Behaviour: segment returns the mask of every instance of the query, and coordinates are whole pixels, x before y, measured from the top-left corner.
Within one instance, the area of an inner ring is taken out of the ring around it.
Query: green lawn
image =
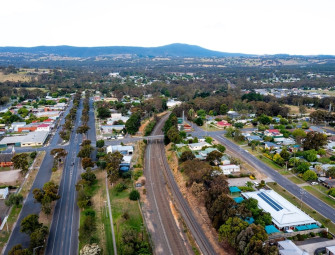
[[[128,186],[129,188],[121,192],[117,192],[114,187],[110,190],[110,194],[112,213],[116,242],[118,253],[122,254],[122,233],[124,229],[129,228],[134,229],[139,235],[144,229],[144,238],[149,244],[148,236],[145,230],[143,220],[139,206],[137,201],[131,201],[128,197],[132,189],[130,184],[128,181]],[[127,215],[127,217],[124,216]]]
[[[293,182],[293,183],[298,184],[302,184],[306,182],[301,179],[295,176],[293,176],[291,177],[287,178]]]
[[[286,170],[282,170],[278,172],[282,175],[291,175],[291,172]]]
[[[302,203],[302,205],[301,209],[306,213],[321,223],[326,227],[328,228],[331,233],[335,233],[335,224],[333,223],[310,207],[304,203]],[[301,204],[300,199],[294,196],[279,185],[274,183],[267,183],[268,186],[276,192],[282,196],[290,202],[299,208]]]
[[[105,254],[112,255],[114,254],[113,242],[113,238],[112,236],[110,220],[107,206],[101,213],[101,218],[104,225],[105,234],[106,238],[106,247]]]
[[[333,207],[335,207],[335,200],[334,200],[327,195],[319,191],[313,187],[311,186],[304,186],[303,188],[324,202]]]

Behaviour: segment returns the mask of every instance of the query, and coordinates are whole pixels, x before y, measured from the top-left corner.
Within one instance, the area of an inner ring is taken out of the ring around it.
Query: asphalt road
[[[14,245],[18,244],[22,244],[23,247],[29,247],[29,236],[21,232],[20,231],[20,224],[23,218],[24,218],[30,214],[39,214],[41,208],[39,203],[35,203],[32,192],[36,188],[42,188],[44,184],[49,181],[52,173],[51,169],[53,164],[53,156],[50,155],[50,151],[55,148],[60,146],[57,145],[61,142],[57,132],[50,140],[50,146],[36,149],[36,150],[41,151],[46,151],[46,154],[38,172],[36,176],[35,180],[29,193],[24,203],[20,214],[17,222],[13,230],[9,239],[6,247],[3,251],[3,254],[8,254],[8,252]],[[60,120],[60,124],[64,124],[64,118],[68,113],[72,105],[72,102]],[[32,151],[32,148],[16,148],[17,151],[21,152]]]
[[[80,117],[82,116],[83,103],[81,101],[77,111],[76,121],[73,130],[74,130],[69,141],[68,154],[66,158],[61,182],[59,190],[60,200],[57,201],[54,213],[46,250],[45,254],[78,254],[78,240],[79,218],[79,209],[77,205],[77,193],[75,188],[78,178],[81,173],[81,163],[77,155],[80,149],[80,145],[83,139],[82,135],[75,132],[77,128],[81,125]],[[93,123],[94,125],[94,118]]]

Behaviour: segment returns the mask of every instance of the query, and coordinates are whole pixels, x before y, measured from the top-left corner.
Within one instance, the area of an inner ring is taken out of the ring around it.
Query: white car
[[[317,185],[319,183],[317,182],[311,182],[311,185]]]

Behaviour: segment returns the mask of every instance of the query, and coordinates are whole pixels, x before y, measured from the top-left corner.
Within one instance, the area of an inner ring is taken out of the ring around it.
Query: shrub
[[[136,190],[132,190],[129,195],[129,199],[135,201],[139,199],[140,197],[140,193]]]
[[[122,182],[118,183],[115,187],[115,189],[117,192],[121,192],[127,189],[128,188],[126,184]]]

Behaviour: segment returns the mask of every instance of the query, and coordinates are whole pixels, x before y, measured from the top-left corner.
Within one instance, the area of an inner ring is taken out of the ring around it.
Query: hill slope
[[[107,55],[122,54],[128,54],[135,55],[139,57],[216,57],[239,56],[247,56],[246,54],[232,53],[228,53],[209,50],[195,45],[181,44],[177,43],[164,46],[156,47],[142,47],[120,46],[92,47],[84,47],[62,46],[48,46],[26,47],[0,47],[0,53],[19,53],[42,54],[50,55],[51,54],[62,56],[75,57],[91,57]]]

